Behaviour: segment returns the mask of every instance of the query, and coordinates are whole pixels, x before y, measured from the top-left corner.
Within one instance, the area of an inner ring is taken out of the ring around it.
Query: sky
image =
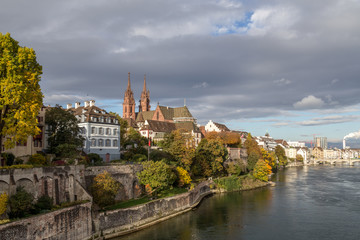
[[[0,33],[8,32],[23,46],[31,47],[36,51],[38,62],[44,67],[41,83],[45,106],[59,104],[65,107],[67,103],[83,102],[92,99],[96,100],[96,105],[110,111],[122,113],[122,104],[129,71],[131,75],[131,84],[137,103],[140,97],[145,73],[153,110],[157,104],[173,107],[183,106],[186,98],[186,105],[200,124],[205,124],[210,120],[225,124],[231,129],[247,131],[257,136],[267,133],[277,139],[311,141],[314,136],[322,136],[333,142],[341,141],[346,134],[359,131],[360,107],[360,0],[330,0],[324,1],[302,0],[245,0],[241,1],[231,0],[103,0],[99,1],[77,0],[52,1],[48,0],[0,0]]]

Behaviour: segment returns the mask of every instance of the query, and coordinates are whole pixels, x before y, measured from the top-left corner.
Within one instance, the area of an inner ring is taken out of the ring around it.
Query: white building
[[[230,131],[224,124],[220,124],[212,121],[213,120],[209,120],[209,121],[205,126],[205,131],[207,132],[211,132],[215,131],[216,132],[223,132]]]
[[[288,145],[291,147],[298,147],[302,148],[305,147],[305,142],[295,141],[287,141]]]
[[[84,144],[83,149],[87,154],[92,153],[98,154],[102,157],[104,161],[108,162],[112,160],[120,159],[120,125],[116,117],[108,113],[103,109],[101,109],[95,106],[95,100],[85,102],[83,108],[79,102],[75,103],[74,109],[71,104],[67,104],[67,109],[73,113],[79,121],[78,125],[81,129],[81,133],[85,140]]]

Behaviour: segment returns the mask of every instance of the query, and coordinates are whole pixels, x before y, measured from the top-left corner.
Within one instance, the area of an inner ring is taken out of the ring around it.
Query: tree
[[[262,155],[262,159],[274,170],[276,167],[276,163],[275,154],[273,152],[269,152],[262,148],[261,151]]]
[[[12,195],[9,200],[9,204],[11,211],[8,215],[12,218],[18,218],[23,217],[28,214],[29,214],[33,207],[33,202],[34,198],[32,194],[27,192],[24,188],[25,187],[17,187],[16,192],[16,194]]]
[[[303,160],[304,160],[302,155],[298,154],[296,156],[296,162],[303,162]]]
[[[195,153],[195,147],[194,143],[193,138],[189,132],[183,129],[177,129],[179,130],[172,131],[172,133],[167,138],[169,142],[167,144],[168,148],[164,149],[168,152],[173,155],[178,164],[186,170],[189,171],[191,167]]]
[[[0,218],[1,220],[1,216],[5,213],[6,213],[8,201],[8,197],[7,193],[3,192],[5,193],[1,193],[0,196]]]
[[[101,208],[102,207],[113,204],[115,201],[115,197],[120,187],[120,183],[119,183],[106,171],[104,171],[104,172],[97,175],[94,179],[91,189],[94,200],[94,202],[98,204]]]
[[[146,185],[147,185],[153,189],[153,191],[160,191],[167,188],[171,185],[173,184],[176,179],[176,175],[173,172],[169,165],[168,165],[162,161],[156,161],[158,162],[151,161],[147,161],[143,163],[143,170],[137,174],[141,184]]]
[[[260,159],[256,164],[254,168],[253,175],[256,178],[262,181],[268,181],[268,175],[272,173],[271,168],[263,159]]]
[[[49,136],[48,140],[49,148],[49,152],[56,153],[59,146],[65,144],[71,148],[75,145],[78,148],[82,147],[84,139],[80,134],[80,128],[78,125],[78,121],[74,115],[70,112],[63,109],[58,105],[47,110],[45,114],[45,121],[49,128]],[[58,156],[62,155],[58,151]],[[63,146],[59,148],[65,148]]]
[[[248,156],[248,170],[250,171],[254,169],[255,165],[260,158],[262,156],[261,151],[256,141],[256,140],[253,139],[250,133],[247,136],[247,138],[244,144],[245,149],[246,148]]]
[[[37,126],[37,116],[42,105],[43,96],[39,84],[42,72],[42,67],[37,61],[35,51],[31,48],[23,47],[19,46],[18,42],[12,38],[9,33],[4,35],[0,32],[0,80],[1,84],[0,103],[0,145],[1,147],[3,137],[7,137],[4,143],[5,148],[13,148],[16,142],[25,142],[29,135],[35,135],[41,131]],[[0,154],[2,150],[0,146]]]
[[[191,178],[188,172],[184,169],[180,167],[177,167],[176,169],[178,177],[178,186],[180,187],[184,187],[182,186],[187,185],[191,183]]]
[[[287,159],[284,148],[279,145],[278,144],[275,148],[275,155],[277,156],[278,160],[278,164],[281,166],[286,166],[287,164]]]
[[[208,140],[203,138],[202,140],[196,149],[194,165],[201,169],[201,175],[208,177],[211,176],[218,176],[222,174],[224,170],[223,164],[226,159],[228,155],[227,149],[224,147],[223,142],[219,139],[212,139]]]

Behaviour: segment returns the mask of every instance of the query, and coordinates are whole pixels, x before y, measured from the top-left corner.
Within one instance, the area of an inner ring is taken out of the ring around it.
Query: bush
[[[147,160],[147,156],[146,156],[142,154],[134,154],[132,158],[134,162],[142,162]]]
[[[24,160],[18,157],[16,157],[14,163],[16,165],[20,165],[24,163]]]
[[[189,174],[186,170],[181,167],[177,167],[176,169],[178,180],[178,186],[180,187],[184,187],[182,186],[187,185],[191,183],[191,178]]]
[[[65,143],[66,144],[61,144],[56,147],[55,150],[56,155],[62,158],[73,158],[78,156],[79,155],[78,153],[77,146],[73,144],[69,144]]]
[[[34,167],[33,165],[27,164],[18,164],[20,165],[16,165],[8,166],[0,167],[0,169],[29,169]]]
[[[155,161],[164,161],[168,164],[173,161],[175,161],[175,159],[173,155],[165,151],[155,150],[151,150],[150,155],[150,160]]]
[[[4,213],[6,213],[8,201],[8,195],[6,193],[2,193],[1,195],[0,193],[0,219],[1,217]]]
[[[214,181],[218,186],[219,187],[226,190],[227,191],[232,191],[241,190],[242,188],[242,179],[244,178],[235,176],[229,176],[231,177],[227,177],[216,179]]]
[[[120,183],[116,182],[116,181],[106,170],[102,173],[97,175],[94,179],[94,181],[91,187],[91,191],[93,196],[94,202],[98,204],[101,207],[103,207],[114,204],[115,200],[115,197],[120,187]]]
[[[34,198],[32,194],[25,191],[23,187],[19,186],[21,187],[17,187],[16,192],[16,194],[12,195],[9,200],[10,212],[9,214],[10,218],[20,218],[25,216],[30,213],[33,209],[33,200]]]
[[[98,154],[94,153],[89,153],[87,156],[89,160],[90,164],[97,165],[101,165],[103,162],[103,160]]]
[[[47,162],[45,157],[41,154],[35,154],[31,156],[30,155],[29,162],[30,164],[37,165],[47,165]]]
[[[50,197],[46,195],[44,195],[40,197],[37,201],[35,205],[35,208],[40,212],[42,210],[51,210],[53,206],[53,199]]]
[[[14,164],[14,160],[15,158],[14,154],[10,153],[3,153],[2,152],[1,157],[4,159],[7,166],[10,166]]]

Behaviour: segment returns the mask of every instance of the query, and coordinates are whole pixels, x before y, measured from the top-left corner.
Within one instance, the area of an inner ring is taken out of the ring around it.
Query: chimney
[[[90,102],[89,101],[85,101],[84,104],[84,106],[85,108],[89,106],[90,104]]]
[[[80,107],[81,102],[80,104],[80,102],[76,102],[75,104],[75,108],[76,110],[79,106]]]
[[[93,106],[95,106],[95,100],[90,100],[90,107]]]
[[[67,105],[67,109],[71,109],[72,108],[72,104],[70,103],[68,104]]]

